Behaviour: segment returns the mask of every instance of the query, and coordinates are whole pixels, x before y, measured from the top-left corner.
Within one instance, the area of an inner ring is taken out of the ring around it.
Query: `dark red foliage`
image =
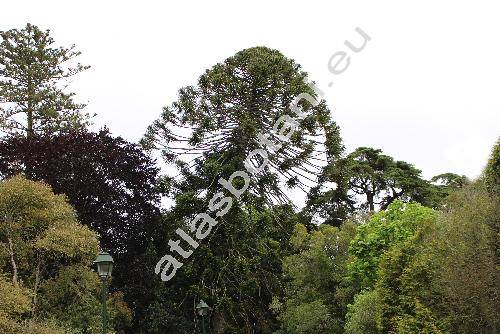
[[[96,231],[101,237],[101,246],[115,254],[126,253],[137,247],[145,247],[148,240],[151,224],[157,212],[159,197],[155,190],[155,183],[158,171],[153,161],[136,145],[129,143],[119,137],[112,137],[106,129],[96,133],[84,130],[50,136],[40,136],[29,139],[22,137],[10,137],[0,142],[0,175],[4,178],[20,172],[25,173],[29,179],[42,180],[52,186],[54,192],[65,194],[77,212],[79,221]]]
[[[67,195],[68,200],[75,209],[81,223],[88,226],[100,235],[101,247],[111,253],[115,260],[113,288],[125,292],[125,298],[136,314],[149,303],[151,296],[147,286],[154,273],[152,267],[145,263],[148,246],[157,239],[160,197],[155,186],[159,171],[154,162],[138,145],[130,143],[119,137],[112,137],[107,129],[95,133],[84,130],[48,136],[36,136],[29,139],[22,137],[11,137],[0,140],[0,177],[5,178],[21,172],[31,179],[44,181],[52,187],[55,193]]]

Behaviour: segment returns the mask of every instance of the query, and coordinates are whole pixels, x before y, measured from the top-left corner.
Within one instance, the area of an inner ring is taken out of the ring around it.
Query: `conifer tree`
[[[49,30],[44,31],[35,26],[28,23],[23,29],[13,29],[6,31],[0,31],[0,129],[6,134],[25,134],[28,138],[35,134],[56,132],[69,128],[80,127],[86,125],[90,116],[82,112],[85,105],[74,101],[74,93],[65,91],[70,78],[90,67],[73,61],[82,53],[75,49],[75,44],[68,47],[56,46]]]

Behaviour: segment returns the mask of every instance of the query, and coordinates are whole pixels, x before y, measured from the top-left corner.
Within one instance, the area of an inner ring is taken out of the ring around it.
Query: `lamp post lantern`
[[[202,318],[202,333],[205,334],[206,334],[205,323],[205,317],[208,313],[209,309],[209,306],[202,300],[200,300],[196,307],[197,312]]]
[[[108,281],[111,276],[114,262],[110,254],[106,252],[101,252],[97,257],[94,262],[97,266],[98,275],[99,275],[102,281],[102,334],[107,334],[108,320],[107,308],[106,303],[108,291],[107,287]]]

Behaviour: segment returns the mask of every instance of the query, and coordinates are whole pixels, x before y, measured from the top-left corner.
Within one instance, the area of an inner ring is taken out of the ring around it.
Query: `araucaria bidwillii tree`
[[[178,162],[183,175],[194,173],[198,175],[205,174],[205,188],[210,186],[213,177],[226,177],[236,170],[245,170],[244,161],[251,151],[264,147],[273,153],[269,155],[269,163],[263,171],[253,176],[249,188],[250,192],[263,198],[269,203],[289,203],[283,188],[287,187],[301,189],[305,191],[317,182],[317,177],[328,160],[333,160],[340,154],[342,147],[338,126],[330,119],[330,112],[324,100],[314,106],[304,98],[299,103],[304,115],[288,142],[281,141],[276,130],[278,118],[285,116],[293,118],[297,116],[290,108],[290,104],[298,95],[306,93],[320,100],[319,96],[308,83],[306,75],[294,61],[285,57],[278,51],[263,47],[255,47],[240,51],[233,56],[207,70],[199,79],[196,85],[180,88],[178,100],[164,110],[160,118],[149,127],[143,142],[146,147],[160,149],[167,162]],[[276,143],[282,144],[278,150]]]
[[[271,332],[276,326],[275,316],[268,311],[273,296],[281,294],[281,259],[289,253],[288,241],[294,226],[301,219],[291,207],[286,188],[306,191],[317,184],[317,177],[329,160],[336,160],[343,150],[338,127],[331,118],[327,105],[307,82],[306,75],[296,63],[276,50],[263,47],[255,47],[243,50],[207,70],[198,80],[196,85],[182,88],[176,102],[165,108],[160,118],[149,127],[143,143],[148,148],[161,150],[166,162],[177,164],[179,175],[165,179],[166,190],[175,201],[175,206],[165,213],[163,231],[165,242],[157,248],[158,255],[168,253],[167,238],[175,239],[176,227],[185,228],[185,220],[206,210],[213,195],[220,191],[230,195],[218,181],[221,177],[227,181],[234,172],[247,170],[244,162],[251,151],[258,149],[267,149],[269,162],[260,172],[251,175],[247,191],[235,201],[205,243],[200,244],[193,256],[167,285],[163,285],[147,315],[149,332],[167,333],[194,333],[197,324],[192,322],[192,304],[202,297],[212,308],[212,328],[215,333]],[[282,140],[276,128],[282,127],[278,120],[286,116],[298,124],[288,141]],[[300,95],[306,93],[316,98],[315,104],[302,98],[298,104],[303,116],[299,119],[290,104]],[[235,179],[234,186],[241,189],[240,179]],[[157,319],[170,319],[161,322]]]

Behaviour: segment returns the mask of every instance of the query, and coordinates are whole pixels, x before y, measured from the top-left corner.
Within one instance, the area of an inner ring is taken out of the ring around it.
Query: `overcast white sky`
[[[425,177],[449,171],[474,177],[479,174],[500,131],[499,79],[500,75],[500,1],[420,1],[411,3],[402,1],[183,1],[78,1],[16,1],[3,1],[0,10],[0,30],[24,26],[27,22],[51,29],[57,42],[63,45],[75,43],[82,52],[81,61],[92,65],[92,69],[76,78],[71,87],[81,100],[90,102],[87,111],[97,113],[96,126],[107,125],[113,133],[134,141],[139,140],[146,128],[160,113],[162,107],[174,101],[179,88],[195,82],[205,69],[243,49],[254,46],[266,46],[277,49],[300,64],[325,92],[334,118],[340,126],[345,144],[350,151],[361,145],[379,148],[397,159],[410,162],[422,170]],[[373,38],[362,52],[352,55],[350,67],[341,75],[334,75],[328,71],[328,60],[336,51],[347,50],[343,44],[346,39],[355,43],[358,36],[354,29],[358,26]]]

